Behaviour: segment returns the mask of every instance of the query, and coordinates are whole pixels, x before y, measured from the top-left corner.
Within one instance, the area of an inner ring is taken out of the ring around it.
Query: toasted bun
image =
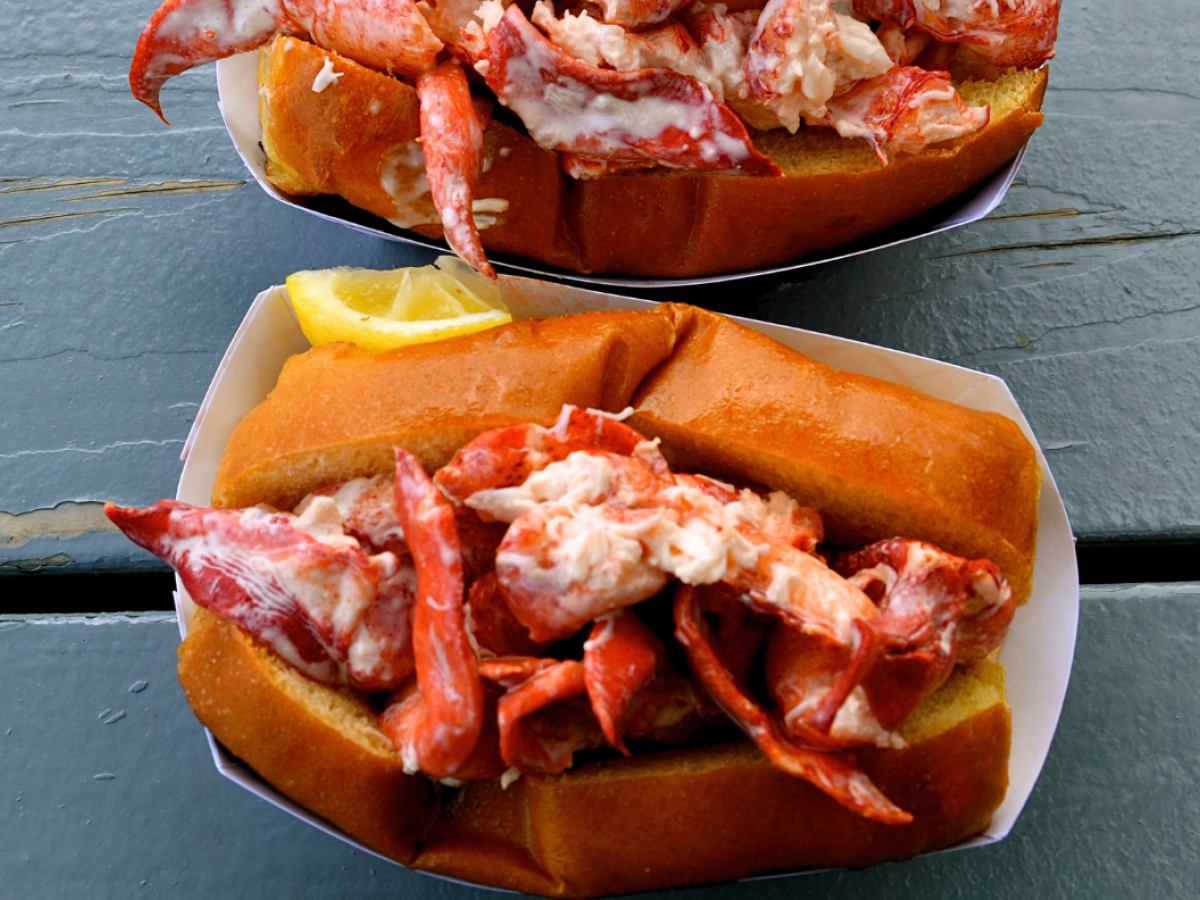
[[[391,471],[389,446],[403,443],[433,469],[480,430],[521,421],[553,422],[564,402],[614,411],[634,406],[633,425],[661,437],[665,454],[683,466],[794,491],[830,521],[831,533],[861,541],[896,535],[939,541],[948,551],[1014,560],[1010,579],[1029,579],[1036,526],[1038,479],[1034,452],[1013,423],[867,378],[836,372],[716,314],[665,303],[649,311],[599,313],[511,325],[441,343],[373,355],[333,344],[290,359],[275,390],[235,430],[217,476],[214,503],[292,505],[307,491],[344,478]],[[474,783],[432,799],[424,780],[404,776],[398,755],[380,738],[372,708],[352,694],[318,685],[291,670],[252,638],[200,611],[181,652],[180,679],[199,718],[268,782],[370,846],[415,867],[487,884],[556,896],[581,897],[699,883],[813,866],[871,864],[951,845],[984,829],[1006,790],[1010,723],[1000,666],[988,662],[957,674],[902,727],[907,749],[857,751],[858,763],[884,793],[915,817],[909,826],[887,826],[860,819],[806,783],[776,771],[749,742],[594,763],[560,776],[524,776],[505,791],[494,783]]]
[[[987,662],[957,673],[902,726],[905,750],[860,750],[857,763],[882,791],[915,817],[907,826],[885,826],[854,815],[805,782],[778,772],[748,741],[586,765],[561,776],[523,776],[506,790],[495,781],[472,783],[436,798],[427,779],[404,775],[399,756],[377,730],[374,712],[359,697],[306,680],[247,634],[199,608],[180,654],[179,678],[198,718],[231,750],[280,791],[374,849],[411,867],[489,885],[551,896],[584,897],[704,883],[807,867],[873,864],[950,846],[985,829],[1006,791],[1010,728],[1002,665]]]
[[[199,720],[230,750],[284,794],[380,852],[405,864],[416,856],[418,842],[436,814],[434,789],[426,778],[404,774],[401,757],[378,728],[378,716],[365,698],[350,690],[332,688],[310,680],[240,629],[198,606],[194,609],[187,639],[180,649],[178,673],[186,698]]]
[[[372,353],[341,344],[327,345],[289,359],[272,394],[236,428],[218,471],[212,499],[216,506],[243,507],[262,502],[288,509],[317,487],[353,477],[391,472],[393,445],[406,446],[431,471],[446,463],[457,449],[482,431],[522,422],[553,423],[564,403],[615,412],[634,406],[633,427],[662,440],[663,451],[676,466],[783,489],[820,512],[832,542],[855,546],[900,535],[937,544],[953,554],[995,560],[1012,584],[1019,603],[1028,597],[1031,584],[1041,476],[1032,447],[1011,419],[966,408],[899,386],[834,370],[722,316],[679,304],[663,304],[648,312],[621,311],[520,322],[460,338],[386,353]]]
[[[653,169],[578,181],[565,177],[555,153],[538,148],[527,136],[493,119],[485,134],[487,164],[477,188],[477,198],[506,200],[509,206],[480,236],[487,251],[518,255],[574,271],[668,277],[708,275],[777,264],[858,239],[940,205],[982,180],[1012,158],[1042,121],[1040,110],[1047,82],[1046,69],[1009,72],[992,81],[974,80],[964,61],[955,85],[969,106],[991,105],[991,122],[979,132],[882,165],[864,142],[844,139],[828,128],[755,133],[754,143],[786,173],[783,179]],[[399,153],[419,134],[416,91],[402,82],[294,38],[281,37],[262,52],[260,110],[268,178],[282,190],[298,195],[339,194],[353,205],[431,237],[441,237],[440,224],[411,225],[411,211],[400,207],[386,184],[390,154]],[[317,94],[311,86],[328,59],[344,77]]]
[[[819,511],[830,543],[854,547],[897,536],[926,540],[963,557],[992,559],[1005,573],[1020,604],[1031,594],[1041,476],[1033,448],[1012,420],[932,398],[912,389],[839,371],[794,352],[770,338],[723,317],[698,311],[667,365],[660,367],[638,390],[629,424],[649,437],[659,437],[668,460],[686,469],[758,482],[783,491]]]
[[[668,358],[675,344],[680,323],[675,308],[663,307],[650,313],[618,312],[519,322],[449,341],[424,344],[381,355],[344,344],[329,344],[289,359],[269,397],[240,423],[231,438],[216,478],[212,501],[216,506],[242,507],[264,502],[287,510],[317,487],[354,477],[391,472],[395,464],[391,447],[404,445],[431,471],[445,464],[461,446],[483,431],[524,422],[552,423],[564,404],[607,410],[624,410],[649,372]]]
[[[903,727],[906,749],[858,751],[857,763],[881,790],[915,817],[909,825],[888,827],[850,813],[810,784],[777,771],[749,741],[586,765],[560,776],[524,776],[505,791],[495,782],[471,783],[449,797],[412,867],[511,889],[554,896],[583,897],[690,885],[810,867],[864,866],[950,846],[985,829],[1005,794],[1011,729],[1001,664],[984,663],[967,672],[958,671]]]

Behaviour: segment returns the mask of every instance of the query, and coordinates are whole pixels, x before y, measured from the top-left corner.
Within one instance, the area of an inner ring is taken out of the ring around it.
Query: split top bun
[[[829,543],[852,547],[898,535],[928,541],[957,556],[992,559],[1003,571],[1019,604],[1030,596],[1041,476],[1032,447],[1012,420],[929,397],[912,389],[832,369],[725,317],[680,304],[663,304],[650,311],[597,313],[522,322],[444,342],[377,354],[335,343],[289,359],[272,394],[237,426],[222,460],[213,491],[214,506],[241,507],[264,503],[287,510],[318,487],[349,478],[391,472],[393,446],[406,447],[430,472],[446,464],[458,449],[483,431],[528,422],[553,425],[565,404],[617,413],[632,406],[627,424],[660,444],[673,467],[780,489],[821,514]]]
[[[289,359],[269,397],[245,418],[232,435],[214,485],[213,505],[239,508],[264,502],[285,510],[310,491],[345,479],[391,472],[395,445],[411,451],[430,472],[484,430],[527,422],[554,423],[564,404],[613,412],[634,408],[627,422],[660,443],[672,466],[787,491],[822,514],[830,542],[851,546],[899,534],[937,543],[951,553],[997,561],[1021,602],[1030,594],[1040,474],[1033,449],[1010,419],[933,399],[918,392],[828,368],[722,316],[668,303],[648,311],[598,313],[514,324],[449,341],[376,354],[330,344]],[[241,630],[199,608],[180,656],[180,678],[195,713],[223,743],[278,789],[377,850],[405,864],[484,884],[555,896],[583,897],[708,882],[810,866],[863,865],[948,846],[983,830],[1006,792],[1010,722],[1000,665],[987,660],[960,669],[900,727],[905,748],[856,750],[856,764],[914,820],[901,826],[870,821],[840,806],[810,784],[777,770],[748,742],[693,747],[588,764],[559,776],[525,775],[506,788],[493,779],[449,789],[404,772],[404,762],[379,732],[378,711],[363,695],[311,681]]]

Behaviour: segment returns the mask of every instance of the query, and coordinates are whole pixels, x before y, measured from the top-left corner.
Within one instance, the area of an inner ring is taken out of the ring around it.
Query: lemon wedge
[[[351,342],[369,350],[384,350],[411,344],[429,342],[482,330],[511,321],[511,314],[503,302],[496,284],[457,258],[444,255],[431,266],[406,268],[390,271],[343,268],[297,272],[287,278],[286,284],[296,316],[305,335],[314,346],[340,341]]]

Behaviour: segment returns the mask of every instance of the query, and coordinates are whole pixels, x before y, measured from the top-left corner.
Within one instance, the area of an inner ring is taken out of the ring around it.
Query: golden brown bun
[[[235,429],[217,474],[212,503],[237,508],[261,502],[289,509],[311,490],[347,478],[392,471],[391,446],[405,445],[432,471],[479,432],[524,421],[551,424],[565,403],[615,412],[634,405],[631,426],[661,440],[667,457],[681,467],[783,489],[820,512],[832,541],[854,546],[899,535],[932,542],[953,553],[997,562],[1021,603],[1030,595],[1041,474],[1032,447],[1013,422],[996,414],[975,411],[877,380],[838,372],[724,317],[689,306],[665,303],[650,311],[598,313],[517,323],[460,338],[379,354],[335,343],[289,359],[272,394]]]
[[[699,312],[669,361],[639,388],[630,425],[647,436],[661,438],[667,459],[689,470],[753,481],[784,491],[820,513],[830,543],[854,547],[897,536],[926,540],[960,556],[992,559],[1010,580],[1017,603],[1024,603],[1031,591],[1041,477],[1034,450],[1015,423],[1001,415],[972,410],[899,386],[831,369],[725,317]]]
[[[843,139],[828,127],[755,133],[755,145],[786,172],[782,179],[652,169],[575,182],[563,174],[555,153],[538,148],[530,138],[492,119],[485,134],[488,168],[479,181],[476,197],[506,199],[510,208],[480,234],[487,251],[515,254],[574,271],[676,277],[715,274],[778,264],[860,238],[929,210],[966,190],[1009,161],[1043,120],[1040,110],[1048,78],[1046,70],[1010,72],[993,81],[969,80],[971,65],[964,52],[955,86],[969,105],[991,105],[991,122],[981,131],[912,156],[898,156],[885,168],[864,142]],[[279,38],[263,52],[260,112],[270,180],[284,191],[302,195],[337,193],[354,205],[390,221],[402,213],[383,186],[381,162],[391,147],[405,145],[418,133],[416,93],[410,86],[294,38]],[[312,83],[328,57],[345,77],[320,93],[312,91]],[[441,237],[441,227],[437,225],[413,228],[426,236]],[[369,112],[374,98],[386,112]]]
[[[703,883],[814,866],[862,866],[950,846],[985,829],[1006,791],[1011,717],[1004,697],[1004,667],[990,662],[957,672],[900,730],[909,746],[902,750],[866,750],[856,753],[860,766],[887,795],[915,817],[908,826],[885,826],[854,816],[809,784],[776,771],[749,741],[586,765],[561,776],[523,776],[505,791],[493,780],[443,792],[439,805],[427,780],[403,774],[398,755],[376,729],[375,715],[359,697],[308,681],[239,629],[198,608],[180,655],[180,680],[197,717],[230,749],[277,789],[378,851],[412,867],[481,883],[551,896],[584,897]]]
[[[749,741],[586,765],[561,776],[524,776],[505,791],[495,781],[469,784],[447,799],[413,866],[473,881],[551,896],[581,897],[683,886],[810,867],[863,866],[950,846],[985,829],[1006,791],[1011,716],[1005,701],[1003,666],[986,662],[967,672],[960,671],[903,726],[902,733],[910,746],[901,750],[868,749],[855,754],[861,767],[886,795],[915,816],[906,826],[885,826],[852,814],[811,785],[776,770]]]
[[[665,303],[649,311],[598,313],[511,325],[448,341],[373,355],[335,344],[290,359],[273,393],[238,426],[223,458],[213,493],[215,503],[289,505],[313,488],[356,475],[391,471],[390,443],[404,443],[432,469],[480,430],[521,420],[551,422],[563,401],[613,411],[635,404],[634,425],[660,433],[668,457],[734,477],[797,490],[848,534],[874,530],[849,523],[856,512],[886,532],[927,539],[944,532],[948,550],[981,540],[994,558],[1024,546],[1019,572],[1031,568],[1038,485],[1033,451],[1011,422],[876,381],[836,372],[722,317],[691,307]],[[884,793],[916,818],[907,826],[883,826],[851,814],[808,784],[778,772],[747,742],[596,763],[556,777],[524,776],[505,792],[495,783],[470,784],[431,803],[421,781],[402,775],[398,755],[381,742],[371,708],[351,695],[309,682],[237,629],[199,611],[181,652],[180,677],[199,718],[268,782],[370,846],[415,867],[483,883],[557,896],[584,897],[707,882],[811,866],[864,865],[948,846],[983,830],[1006,792],[1010,723],[1000,666],[988,662],[956,674],[902,727],[906,750],[859,750],[858,762]],[[918,531],[885,527],[889,510]]]
[[[214,506],[241,507],[263,502],[289,510],[312,489],[352,477],[393,471],[392,446],[405,446],[431,471],[445,464],[462,445],[483,431],[529,421],[551,424],[566,402],[582,408],[620,410],[628,406],[639,383],[670,354],[675,342],[677,325],[673,308],[663,307],[650,313],[620,312],[520,322],[446,342],[429,343],[379,355],[344,344],[330,344],[289,359],[272,393],[237,426],[221,462],[213,493]]]
[[[238,628],[202,608],[195,607],[186,642],[180,647],[178,673],[186,697],[197,717],[230,750],[284,794],[386,855],[406,864],[414,858],[418,842],[436,814],[434,791],[425,777],[406,775],[399,755],[378,728],[378,718],[372,707],[356,692],[331,688],[310,680]]]

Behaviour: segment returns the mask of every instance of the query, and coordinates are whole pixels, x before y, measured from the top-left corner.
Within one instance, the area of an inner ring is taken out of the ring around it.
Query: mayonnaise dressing
[[[313,92],[320,93],[332,85],[336,85],[338,81],[344,74],[334,71],[334,64],[332,58],[326,57],[322,67],[315,78],[312,87]],[[378,101],[372,100],[373,103]]]
[[[381,162],[380,181],[383,189],[396,206],[396,214],[387,220],[400,228],[411,228],[416,225],[433,224],[440,222],[437,210],[434,205],[425,168],[424,152],[419,142],[415,140],[396,145],[385,154]]]

